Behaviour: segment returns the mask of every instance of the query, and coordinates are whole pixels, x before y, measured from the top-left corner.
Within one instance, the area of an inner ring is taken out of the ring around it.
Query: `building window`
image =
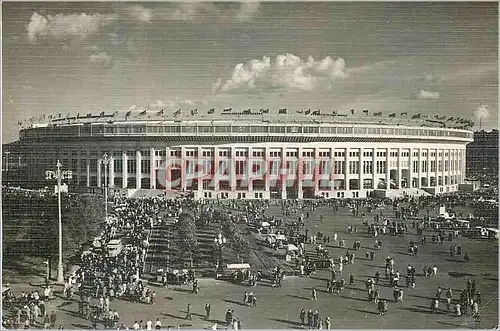
[[[313,174],[313,161],[304,161],[303,164],[303,174],[305,175],[309,175]]]
[[[422,172],[427,172],[428,170],[428,166],[427,161],[423,160],[425,161],[422,161]]]
[[[322,157],[330,157],[331,155],[330,151],[321,151],[323,152],[319,152],[319,156]]]
[[[244,174],[244,161],[236,161],[235,164],[235,170],[237,175],[241,175]]]
[[[264,155],[264,151],[252,151],[253,158],[254,157],[263,157]]]
[[[435,160],[431,160],[430,167],[430,171],[432,172],[436,172],[436,162]]]
[[[345,174],[345,161],[334,161],[334,174]]]
[[[349,161],[349,174],[359,174],[359,161]]]
[[[412,170],[414,173],[419,172],[419,166],[418,168],[419,162],[417,161],[413,161],[413,168]]]
[[[376,166],[377,175],[378,174],[382,174],[386,173],[387,168],[386,165],[386,161],[377,161]]]
[[[363,161],[363,174],[372,174],[373,172],[373,162],[371,161]]]

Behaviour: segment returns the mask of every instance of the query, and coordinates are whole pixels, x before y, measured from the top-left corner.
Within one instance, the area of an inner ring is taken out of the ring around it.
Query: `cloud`
[[[186,107],[196,105],[196,102],[193,101],[189,99],[184,99],[177,97],[173,100],[157,100],[149,104],[148,108],[157,109]]]
[[[110,24],[119,17],[115,14],[71,14],[67,15],[61,14],[43,16],[34,11],[27,27],[27,35],[29,42],[34,43],[42,39],[47,39],[64,40],[68,39],[75,40],[85,40],[90,36],[96,34],[101,28]]]
[[[273,63],[270,57],[265,56],[260,60],[252,59],[245,64],[240,63],[235,66],[232,74],[231,79],[225,81],[219,80],[215,82],[212,86],[216,92],[231,92],[259,90],[293,89],[304,90],[329,89],[336,80],[347,77],[345,61],[341,58],[334,60],[329,56],[321,60],[317,61],[310,56],[307,61],[302,60],[301,58],[292,54],[278,55]]]
[[[433,81],[437,78],[432,74],[425,74],[423,78],[425,79],[423,80],[429,81]]]
[[[100,53],[90,55],[89,58],[90,62],[94,63],[95,64],[106,65],[110,65],[112,61],[112,56],[108,54],[105,51]]]
[[[205,3],[188,2],[182,3],[176,6],[177,7],[170,8],[166,11],[159,11],[158,14],[161,15],[161,19],[171,20],[186,21],[192,20],[198,17],[199,12],[208,7],[203,4]]]
[[[233,6],[224,6],[224,10],[221,5],[220,7],[208,2],[189,2],[174,4],[168,6],[164,8],[156,8],[153,14],[155,19],[162,20],[190,21],[193,20],[204,20],[208,19],[226,23],[233,22],[247,22],[252,20],[260,11],[260,2],[252,1],[240,3],[238,8],[233,8]]]
[[[246,22],[250,21],[259,13],[260,9],[260,3],[258,2],[243,2],[238,10],[235,17],[238,22]]]
[[[417,99],[426,100],[436,100],[440,98],[440,93],[438,92],[433,92],[422,90],[421,89],[417,95]]]
[[[489,117],[489,110],[488,105],[484,104],[480,104],[479,106],[474,109],[474,115],[477,120],[480,120],[485,119]]]
[[[101,49],[96,45],[88,45],[90,46],[86,46],[84,49],[92,51],[98,51]]]
[[[123,11],[120,16],[125,19],[129,21],[149,22],[150,23],[152,19],[153,15],[153,11],[151,9],[143,7],[142,5],[133,5],[131,6],[127,6]]]

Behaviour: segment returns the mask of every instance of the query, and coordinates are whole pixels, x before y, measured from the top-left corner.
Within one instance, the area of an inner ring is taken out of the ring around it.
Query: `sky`
[[[276,112],[278,108],[298,109],[310,108],[347,114],[353,107],[360,116],[363,109],[384,112],[384,117],[391,112],[476,118],[476,129],[482,116],[482,129],[498,128],[498,4],[494,2],[351,3],[331,2],[221,2],[119,2],[80,3],[76,2],[3,2],[2,7],[3,61],[2,135],[4,143],[18,139],[19,121],[51,114],[80,114],[148,109],[163,109],[167,112],[195,107],[203,111],[213,108],[253,109],[268,108]]]

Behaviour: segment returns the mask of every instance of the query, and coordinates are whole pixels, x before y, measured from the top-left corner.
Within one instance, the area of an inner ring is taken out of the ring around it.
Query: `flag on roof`
[[[143,111],[138,114],[138,116],[142,116],[146,114],[147,112],[147,111],[145,108]]]
[[[352,109],[350,110],[352,115],[354,115],[355,111],[355,109]]]
[[[403,112],[399,115],[402,116],[406,116],[409,114],[407,112]]]
[[[297,110],[296,113],[301,114],[303,114],[304,110],[302,108],[301,110]]]
[[[157,112],[157,116],[163,115],[164,114],[164,110],[162,109]]]
[[[412,116],[411,119],[417,119],[421,118],[421,114],[416,114]]]
[[[389,117],[395,117],[396,115],[396,113],[391,113],[393,114],[389,114]]]
[[[368,114],[369,113],[369,109],[363,109],[363,111],[362,109],[363,113]]]
[[[208,110],[208,114],[214,114],[215,110],[216,109],[212,108]]]
[[[102,111],[99,116],[99,117],[103,117],[105,115],[105,111]]]
[[[251,109],[245,109],[245,111],[244,109],[242,113],[245,114],[251,114]]]
[[[278,114],[287,114],[287,108],[280,108],[278,112]]]
[[[336,113],[338,112],[334,110],[332,113],[333,116],[337,116],[338,114]]]
[[[232,110],[232,108],[225,108],[224,107],[223,112],[231,112]]]
[[[382,116],[383,111],[382,113],[382,111],[378,112],[377,112],[373,114],[373,116],[378,117]]]
[[[181,109],[180,107],[178,110],[173,113],[173,116],[176,117],[180,115],[182,110]]]
[[[116,116],[118,114],[118,110],[116,111],[112,114],[112,117]]]
[[[322,110],[317,109],[319,110],[315,110],[310,114],[313,115],[320,115],[321,111]]]
[[[93,115],[91,113],[86,113],[88,114],[85,116],[90,117]]]
[[[198,109],[196,108],[194,109],[192,109],[191,112],[191,116],[193,116],[197,114],[198,114]]]
[[[305,110],[304,114],[307,115],[309,115],[311,113],[311,109],[306,109],[308,110]]]
[[[261,109],[260,111],[262,112],[260,113],[267,114],[269,113],[269,108],[265,109]]]
[[[125,115],[126,118],[130,116],[132,111],[133,110],[128,110]]]

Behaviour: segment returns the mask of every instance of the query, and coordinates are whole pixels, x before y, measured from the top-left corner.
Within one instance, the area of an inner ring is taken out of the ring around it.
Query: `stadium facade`
[[[115,190],[165,190],[183,192],[193,192],[196,198],[214,199],[219,198],[237,199],[274,198],[280,199],[324,197],[339,198],[366,197],[376,190],[386,191],[420,189],[436,194],[456,191],[465,178],[466,145],[473,140],[473,132],[468,130],[425,126],[419,122],[407,121],[348,119],[295,116],[253,116],[240,114],[232,116],[195,116],[172,118],[124,118],[120,120],[114,117],[75,118],[30,125],[20,130],[20,139],[16,143],[22,152],[28,180],[43,181],[44,171],[53,168],[59,159],[63,170],[72,170],[74,176],[69,182],[70,187],[103,188],[106,174],[109,187]],[[109,165],[105,168],[102,154],[110,155]]]

